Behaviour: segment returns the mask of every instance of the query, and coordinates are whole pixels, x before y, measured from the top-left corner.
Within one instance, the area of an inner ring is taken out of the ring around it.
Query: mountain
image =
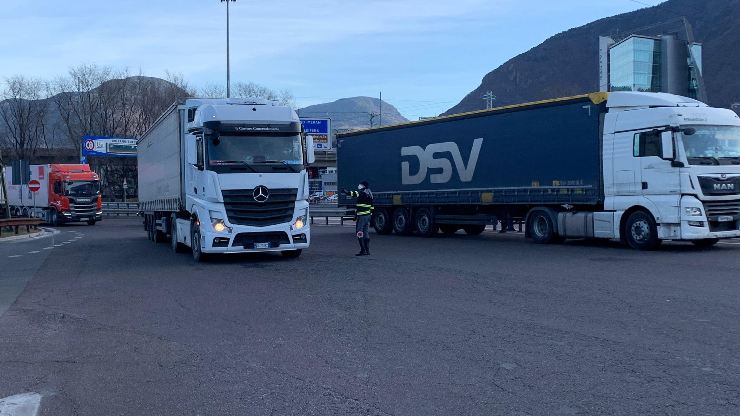
[[[495,106],[506,105],[598,91],[598,36],[622,37],[631,33],[647,35],[657,35],[666,32],[666,28],[676,28],[676,20],[684,16],[693,27],[695,40],[703,45],[703,70],[709,104],[719,107],[727,107],[740,100],[740,32],[737,25],[740,20],[740,0],[669,0],[659,5],[599,20],[555,35],[528,51],[513,58],[486,75],[478,88],[467,95],[460,103],[448,110],[445,114],[452,114],[485,108],[485,102],[481,97],[490,89],[496,97]]]
[[[371,116],[373,126],[378,127],[380,122],[379,109],[380,100],[378,98],[364,97],[354,97],[341,99],[330,103],[319,104],[310,106],[297,110],[300,117],[305,118],[330,118],[332,121],[332,128],[337,129],[354,129],[371,127]],[[382,125],[384,126],[406,122],[409,120],[405,119],[392,104],[382,101]]]

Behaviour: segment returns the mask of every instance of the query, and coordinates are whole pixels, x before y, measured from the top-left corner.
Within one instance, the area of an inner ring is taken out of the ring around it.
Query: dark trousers
[[[370,240],[369,229],[371,215],[358,215],[356,223],[356,231],[357,237],[366,240]]]

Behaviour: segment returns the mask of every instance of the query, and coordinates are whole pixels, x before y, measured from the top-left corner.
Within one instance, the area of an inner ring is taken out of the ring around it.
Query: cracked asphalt
[[[632,415],[740,415],[740,243],[722,244],[708,251],[685,244],[667,244],[658,252],[636,252],[612,243],[574,242],[551,246],[532,245],[517,234],[423,238],[373,235],[371,257],[357,258],[352,227],[314,226],[312,247],[297,260],[265,255],[224,257],[207,264],[194,264],[188,254],[171,254],[168,245],[148,242],[139,220],[107,220],[95,226],[61,227],[71,243],[45,250],[50,241],[0,245],[0,287],[8,300],[6,312],[0,311],[0,398],[29,391],[42,394],[41,415]]]

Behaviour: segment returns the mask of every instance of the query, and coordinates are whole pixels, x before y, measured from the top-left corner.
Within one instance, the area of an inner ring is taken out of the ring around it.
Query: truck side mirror
[[[666,160],[671,160],[671,161],[675,159],[674,152],[673,133],[669,131],[663,131],[661,135],[662,152],[661,157]]]
[[[306,163],[309,165],[315,163],[315,154],[314,149],[313,138],[311,135],[307,135],[305,139],[306,151]]]

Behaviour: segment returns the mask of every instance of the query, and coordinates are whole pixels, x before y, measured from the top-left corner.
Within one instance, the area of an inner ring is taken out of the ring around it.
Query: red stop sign
[[[28,184],[29,190],[32,192],[36,192],[40,190],[41,186],[40,182],[36,180],[30,180]]]

